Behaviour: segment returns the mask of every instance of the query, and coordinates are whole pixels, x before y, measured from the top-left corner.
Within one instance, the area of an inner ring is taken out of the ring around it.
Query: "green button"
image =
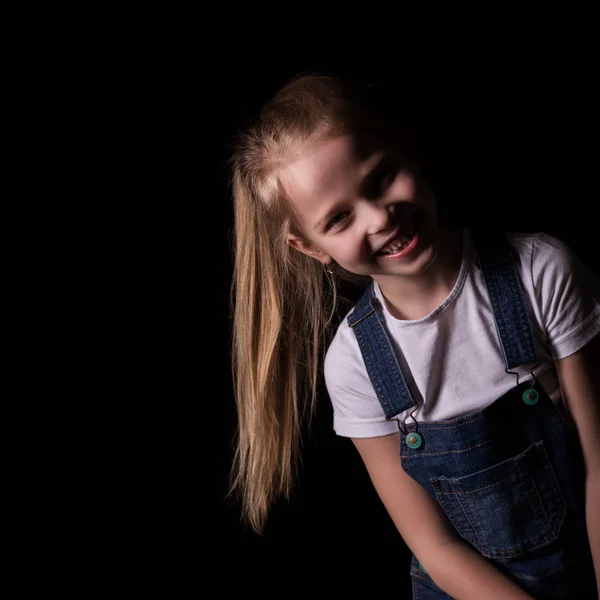
[[[539,395],[537,391],[533,389],[528,389],[523,393],[522,397],[525,403],[529,405],[533,405],[537,403],[539,399]]]
[[[415,432],[410,432],[406,438],[407,443],[409,447],[415,449],[420,447],[422,443],[422,439],[420,435],[419,434]]]

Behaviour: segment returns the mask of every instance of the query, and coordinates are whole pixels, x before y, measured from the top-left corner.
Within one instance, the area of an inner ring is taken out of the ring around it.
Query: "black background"
[[[551,24],[547,14],[480,14],[454,15],[468,33],[442,19],[443,37],[426,22],[359,4],[360,31],[349,32],[344,24],[306,6],[286,6],[293,18],[257,4],[245,7],[255,18],[246,20],[239,7],[227,5],[220,14],[203,4],[169,14],[163,5],[96,11],[26,15],[11,44],[9,66],[20,74],[16,83],[7,78],[6,93],[19,110],[5,114],[19,144],[6,146],[21,167],[13,196],[23,212],[21,221],[7,216],[5,229],[17,239],[8,246],[7,267],[21,251],[30,258],[19,271],[22,278],[6,288],[23,299],[22,314],[6,316],[18,329],[19,344],[8,351],[23,372],[14,377],[23,418],[9,424],[8,466],[17,465],[18,479],[6,490],[20,514],[6,513],[16,534],[9,545],[12,561],[24,570],[19,582],[76,591],[77,598],[105,587],[107,596],[146,588],[168,599],[200,595],[276,597],[319,593],[409,596],[408,552],[384,510],[350,441],[333,434],[330,404],[322,388],[314,427],[304,435],[303,468],[292,498],[274,506],[263,536],[241,526],[238,507],[225,498],[236,422],[230,368],[231,202],[226,164],[231,137],[257,115],[260,106],[290,77],[301,71],[342,72],[379,89],[389,106],[415,128],[422,159],[440,202],[456,221],[475,227],[548,232],[565,240],[596,273],[600,273],[597,225],[598,105],[596,52],[584,22],[597,22],[579,11],[569,23],[563,7]],[[377,23],[362,23],[363,12],[375,17]],[[383,33],[380,26],[389,20],[395,31]],[[12,459],[23,454],[26,465]]]

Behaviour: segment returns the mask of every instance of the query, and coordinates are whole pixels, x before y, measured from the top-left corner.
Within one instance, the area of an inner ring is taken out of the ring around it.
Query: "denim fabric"
[[[391,419],[401,412],[415,405],[414,401],[404,378],[386,330],[379,302],[371,286],[360,299],[348,320],[357,338],[369,377],[387,418]]]
[[[518,384],[484,409],[452,420],[416,423],[401,427],[400,459],[406,473],[422,485],[442,509],[462,539],[537,599],[597,599],[594,569],[587,536],[585,513],[584,466],[576,432],[533,377]],[[506,369],[538,361],[535,346],[516,274],[497,244],[478,253],[479,266],[483,269]],[[379,305],[370,286],[348,318],[358,340],[369,376],[388,420],[415,405],[387,334]],[[415,599],[430,600],[450,598],[433,581],[413,557],[410,571]],[[422,437],[417,448],[409,446],[407,440],[413,431]]]
[[[538,357],[534,338],[526,310],[513,259],[503,237],[496,234],[481,233],[476,231],[470,235],[477,248],[477,263],[483,275],[493,312],[497,332],[501,345],[504,361],[507,369],[530,363],[538,363]]]

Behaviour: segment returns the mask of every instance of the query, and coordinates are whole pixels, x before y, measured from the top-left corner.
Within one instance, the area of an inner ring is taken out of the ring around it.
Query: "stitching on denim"
[[[532,581],[540,581],[540,578],[531,576],[514,573],[511,572],[511,575],[520,579]]]
[[[459,494],[464,495],[469,494],[496,486],[513,477],[512,473],[500,481],[499,481],[489,485],[472,490],[468,491],[460,492],[452,491],[454,492],[437,492],[441,495],[457,495]]]
[[[501,303],[498,305],[496,310],[496,300],[498,292],[498,285],[495,276],[495,274],[489,275],[484,274],[484,281],[488,294],[488,298],[492,311],[493,318],[503,360],[506,366],[509,364],[504,343],[504,337],[502,334],[504,326],[504,317]]]
[[[413,577],[417,577],[420,579],[429,583],[429,580],[422,574],[414,570],[411,570],[411,574]]]
[[[516,268],[513,257],[507,256],[508,261],[498,264],[493,261],[485,267],[481,265],[482,274],[492,312],[497,335],[504,362],[507,368],[512,368],[521,363],[537,360],[537,350],[531,327],[531,321],[528,314],[520,281]],[[505,303],[504,299],[508,300],[508,312],[506,310]]]
[[[519,574],[517,573],[511,572],[511,574],[518,578],[523,579],[535,581],[543,581],[546,577],[566,570],[566,565],[562,565],[550,571],[544,573],[539,577],[532,576]]]
[[[418,591],[415,585],[415,578],[412,578],[412,588],[413,600],[419,600],[419,596]]]
[[[382,354],[385,358],[384,363],[394,379],[394,385],[398,391],[400,406],[393,402],[395,409],[405,410],[416,405],[416,403],[411,393],[406,379],[402,370],[390,339],[382,316],[377,312],[375,312],[375,318],[373,321],[372,329]]]
[[[476,491],[497,485],[509,478],[513,477],[513,473],[499,482],[483,488],[479,488],[470,492],[440,492],[436,490],[436,495],[447,495],[451,496],[455,495],[458,503],[462,510],[465,517],[469,523],[477,541],[480,550],[483,555],[492,558],[513,558],[527,553],[531,551],[544,546],[551,542],[557,540],[554,534],[550,536],[545,536],[536,544],[524,550],[515,552],[514,550],[505,551],[493,550],[481,542],[477,533],[478,529],[474,525],[471,520],[460,499],[459,495],[464,495]]]
[[[533,477],[531,473],[529,479],[530,479],[537,496],[540,506],[542,510],[547,523],[550,530],[556,539],[556,533],[554,532],[554,528],[551,522],[540,493]]]
[[[514,558],[530,552],[534,550],[544,546],[550,543],[556,539],[544,537],[538,544],[527,548],[527,549],[518,552],[510,551],[502,552],[504,551],[491,551],[487,549],[488,554],[486,556],[490,558]]]
[[[421,572],[411,567],[410,576],[411,574],[412,582],[413,600],[417,600],[422,597],[419,593],[418,588],[415,584],[417,578],[425,582],[436,590],[443,594],[448,599],[452,600],[450,596],[445,593],[431,578],[425,575]]]
[[[517,314],[518,322],[521,328],[518,334],[519,339],[524,342],[524,349],[526,354],[531,355],[528,357],[537,359],[539,361],[534,337],[532,332],[530,319],[525,304],[523,292],[517,273],[515,265],[511,264],[512,279],[512,283],[514,298],[519,307]]]
[[[423,425],[426,429],[431,430],[438,430],[453,429],[467,425],[468,425],[481,419],[484,418],[484,414],[478,414],[477,416],[471,417],[459,417],[455,419],[447,421],[448,425],[434,426],[430,426],[430,423],[435,423],[433,422],[424,422]],[[469,418],[470,419],[461,423],[453,424],[456,421]]]
[[[376,310],[372,310],[354,325],[358,325],[354,330],[370,379],[388,420],[415,404],[399,364],[391,342],[386,331],[385,324],[380,314]]]
[[[543,503],[542,499],[534,479],[531,476],[531,479],[539,499],[546,518],[556,538],[564,522],[566,516],[567,508],[554,468],[543,444],[536,444],[536,448],[541,448],[545,461],[543,461],[545,465],[549,470],[549,477],[552,481],[553,494],[552,495],[553,500],[557,499],[560,504],[560,508],[562,515],[559,523],[556,528],[556,531]]]
[[[359,343],[366,351],[363,355],[363,359],[369,373],[378,366],[372,351],[370,344],[366,343],[365,335],[361,328],[357,328],[356,333]],[[388,396],[383,385],[382,386],[383,378],[375,377],[374,381],[371,382],[377,395],[384,405],[384,410],[387,411],[393,412],[394,408],[392,401]],[[372,381],[373,377],[369,377]]]
[[[419,452],[418,450],[412,453],[401,453],[401,457],[409,459],[412,458],[417,458],[427,456],[438,456],[452,454],[460,454],[485,445],[490,443],[490,441],[486,441],[479,444],[462,449],[458,450],[452,450],[440,452]]]
[[[462,511],[464,516],[471,527],[471,529],[479,547],[483,550],[487,550],[487,546],[483,544],[483,543],[480,539],[476,528],[471,520],[469,515],[459,497],[455,497]]]

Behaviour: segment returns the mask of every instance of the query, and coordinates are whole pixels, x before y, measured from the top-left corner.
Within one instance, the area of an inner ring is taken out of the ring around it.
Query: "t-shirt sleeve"
[[[326,388],[333,407],[333,428],[339,436],[360,438],[382,436],[397,432],[398,428],[396,421],[386,419],[385,414],[370,380],[354,333],[344,320],[336,332],[325,356],[324,373]]]
[[[542,234],[535,238],[532,250],[531,272],[537,301],[540,307],[549,351],[554,359],[564,358],[578,351],[600,332],[600,280],[579,258],[566,243],[547,234]]]

